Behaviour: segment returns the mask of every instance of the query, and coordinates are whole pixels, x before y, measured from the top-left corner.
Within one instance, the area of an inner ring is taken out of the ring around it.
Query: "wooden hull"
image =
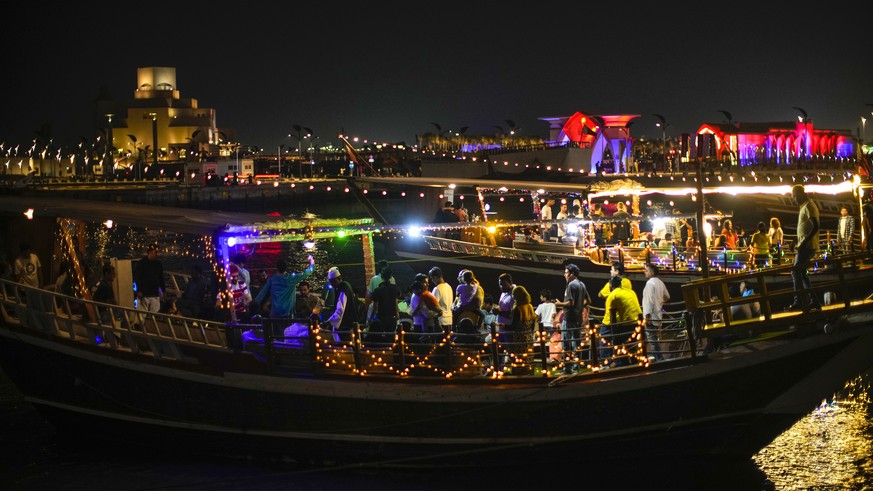
[[[248,357],[246,353],[228,354],[220,365],[193,364],[118,352],[8,327],[0,329],[0,362],[27,399],[63,432],[78,431],[88,435],[191,447],[194,452],[292,457],[305,462],[374,463],[384,465],[479,465],[479,454],[501,451],[501,464],[580,459],[594,451],[604,458],[714,454],[749,457],[839,388],[844,381],[873,365],[873,331],[868,327],[792,340],[754,351],[666,363],[662,368],[607,370],[597,375],[564,380],[527,378],[504,380],[481,378],[448,380],[441,378],[407,379],[327,375],[313,372],[284,377],[234,371],[234,357]]]

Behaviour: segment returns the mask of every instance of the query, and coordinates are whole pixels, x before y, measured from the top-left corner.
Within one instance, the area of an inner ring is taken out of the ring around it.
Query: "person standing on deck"
[[[552,224],[550,223],[553,219],[553,212],[552,207],[556,201],[552,198],[548,198],[545,205],[541,208],[540,215],[540,219],[543,223],[542,234],[544,240],[548,241],[551,235],[551,230]]]
[[[642,314],[642,310],[636,294],[632,289],[624,288],[621,277],[615,276],[610,281],[612,290],[606,300],[603,323],[600,329],[601,341],[600,359],[605,362],[608,358],[620,355],[610,366],[625,366],[631,363],[629,358],[620,353],[616,353],[614,347],[627,345],[631,345],[630,335],[634,330],[631,325],[624,325],[617,328],[616,324],[629,323],[639,318]]]
[[[617,220],[612,225],[612,234],[611,241],[613,244],[620,243],[626,246],[630,237],[630,224],[629,222],[632,217],[627,211],[626,205],[622,202],[618,202],[616,205],[616,210],[610,218]]]
[[[570,216],[567,204],[562,204],[558,213],[555,219],[559,221],[557,227],[558,233],[559,243],[563,243],[566,238],[567,234],[567,228],[565,222]]]
[[[734,229],[733,225],[731,220],[725,220],[723,223],[723,228],[721,234],[725,236],[726,240],[725,246],[731,250],[737,249],[738,235]]]
[[[658,276],[658,269],[657,265],[650,263],[646,263],[644,272],[647,279],[643,292],[642,309],[643,316],[646,320],[646,336],[648,343],[648,351],[658,360],[664,359],[658,341],[662,325],[662,315],[663,305],[670,300],[670,295],[664,283]]]
[[[297,290],[295,304],[295,318],[302,319],[308,319],[314,314],[319,314],[323,305],[322,299],[318,296],[311,292],[310,285],[307,281],[301,281],[297,286]]]
[[[765,223],[762,221],[757,224],[756,231],[751,237],[750,246],[750,252],[752,253],[755,267],[759,268],[766,267],[771,245],[769,235],[768,235]]]
[[[202,269],[200,265],[195,264],[192,267],[190,276],[181,297],[177,302],[177,306],[181,314],[187,317],[191,317],[200,318],[205,310],[205,303],[209,290],[209,282],[202,273]]]
[[[367,318],[371,319],[373,315],[372,294],[375,290],[384,280],[383,270],[389,266],[389,262],[384,259],[377,261],[375,269],[376,274],[370,279],[365,297],[365,305],[367,308]],[[392,284],[397,284],[393,276],[390,280]]]
[[[540,342],[548,342],[549,355],[548,362],[553,363],[560,362],[561,356],[561,334],[560,329],[555,329],[553,321],[557,314],[556,308],[550,289],[542,289],[539,294],[540,302],[536,308],[534,313],[538,316],[539,324],[547,339]]]
[[[114,267],[109,264],[105,264],[102,269],[102,278],[95,286],[92,295],[92,301],[113,305],[117,305],[117,301],[115,295],[113,287],[116,273]],[[127,326],[127,321],[122,315],[121,311],[115,309],[98,306],[100,321],[105,324],[111,324],[112,319],[121,321]]]
[[[243,282],[251,289],[251,279],[249,270],[244,267],[246,260],[246,256],[242,253],[237,253],[234,257],[232,264],[236,265],[238,269],[241,278]]]
[[[372,293],[372,315],[368,331],[376,341],[391,342],[396,331],[399,314],[398,300],[403,296],[400,290],[393,281],[393,273],[390,267],[386,266],[381,274],[384,279]]]
[[[308,255],[309,266],[302,273],[287,272],[287,261],[281,257],[277,262],[277,272],[270,276],[254,300],[259,305],[270,295],[271,304],[270,313],[271,318],[289,318],[295,310],[296,298],[296,287],[313,273],[315,264],[313,257]]]
[[[248,307],[252,300],[251,294],[248,286],[244,281],[239,269],[235,264],[231,264],[229,268],[229,281],[226,292],[221,291],[217,294],[215,308],[220,309],[224,303],[224,300],[229,297],[231,302],[230,320],[234,322],[248,322]]]
[[[797,230],[797,242],[795,259],[791,272],[795,294],[794,302],[789,306],[787,310],[821,310],[820,304],[816,299],[815,293],[811,291],[811,282],[807,270],[810,261],[819,249],[819,233],[820,227],[818,206],[808,197],[803,184],[797,184],[792,187],[792,195],[799,208]]]
[[[841,215],[838,224],[838,240],[844,254],[850,254],[853,250],[852,243],[854,235],[855,219],[848,211],[848,207],[841,207]]]
[[[337,267],[333,267],[328,270],[327,276],[329,284],[332,289],[336,290],[336,303],[335,310],[326,321],[333,333],[333,338],[335,342],[348,342],[351,338],[350,333],[357,321],[356,306],[357,300],[356,295],[350,283],[342,279],[339,269]],[[314,261],[310,257],[310,261]],[[314,262],[310,263],[314,266]]]
[[[434,285],[432,292],[438,301],[441,314],[438,319],[439,326],[445,331],[451,330],[453,324],[453,318],[452,307],[454,300],[454,292],[451,286],[445,281],[441,268],[437,267],[432,267],[429,271],[428,275]]]
[[[533,336],[537,326],[537,317],[533,308],[529,292],[522,286],[514,286],[511,293],[515,302],[510,315],[511,321],[505,326],[506,337],[501,336],[504,348],[509,355],[508,360],[511,369],[517,374],[530,372],[530,362],[526,355],[532,347],[534,337]]]
[[[564,373],[569,375],[579,369],[576,352],[581,336],[581,331],[587,324],[587,314],[590,303],[590,297],[586,287],[579,277],[580,270],[577,265],[570,263],[565,266],[563,274],[567,284],[564,295],[563,301],[555,301],[555,307],[562,308],[564,312],[561,329],[563,349],[565,358]]]
[[[514,299],[512,295],[512,289],[516,286],[513,282],[510,273],[502,273],[499,277],[499,287],[501,292],[497,304],[494,308],[497,318],[496,320],[499,325],[508,325],[511,320],[511,312],[514,305]]]
[[[42,266],[38,256],[32,252],[30,245],[27,243],[20,243],[20,255],[15,259],[13,266],[13,273],[16,281],[24,285],[39,288],[42,276]]]
[[[163,267],[161,262],[157,258],[157,246],[153,244],[148,247],[147,254],[136,265],[135,280],[136,290],[136,294],[139,300],[138,308],[154,313],[160,312],[161,302],[164,297],[165,287]]]
[[[770,220],[770,226],[768,234],[770,238],[771,247],[773,248],[773,258],[772,265],[778,265],[781,263],[781,259],[783,242],[783,232],[780,220],[776,217],[772,217]]]
[[[457,206],[455,208],[455,213],[457,216],[459,222],[469,222],[469,215],[463,201],[459,201]]]
[[[484,303],[484,291],[474,273],[470,270],[464,269],[459,272],[458,279],[459,283],[455,291],[455,296],[452,308],[453,316],[460,316],[465,312],[471,311],[476,313],[480,313]]]
[[[435,344],[436,338],[431,335],[435,333],[434,322],[438,320],[439,302],[427,288],[427,282],[416,279],[412,285],[412,291],[413,295],[410,301],[410,312],[413,318],[413,323],[415,332],[419,333],[419,342],[423,344]]]

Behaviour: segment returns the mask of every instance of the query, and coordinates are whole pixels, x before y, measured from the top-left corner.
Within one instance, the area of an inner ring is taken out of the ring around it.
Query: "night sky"
[[[850,129],[854,134],[873,107],[873,60],[869,12],[851,12],[834,3],[802,11],[780,12],[770,6],[708,5],[686,9],[667,3],[637,11],[628,4],[603,2],[604,7],[569,9],[555,5],[527,3],[522,10],[507,3],[488,2],[488,7],[451,2],[417,3],[349,8],[333,2],[287,3],[245,2],[229,8],[215,2],[182,2],[135,4],[89,2],[85,7],[27,2],[4,19],[4,101],[0,143],[28,145],[42,125],[49,124],[56,142],[71,143],[93,135],[93,101],[102,90],[116,98],[132,98],[138,66],[176,66],[177,84],[183,98],[197,98],[201,107],[216,108],[219,128],[233,128],[240,142],[267,148],[295,143],[287,137],[295,124],[313,129],[319,145],[335,142],[338,131],[372,140],[415,144],[415,135],[435,131],[434,122],[446,130],[468,127],[467,134],[492,134],[512,121],[522,134],[548,137],[548,125],[536,118],[589,114],[640,114],[631,130],[634,137],[661,138],[654,112],[667,118],[667,135],[694,132],[702,123],[727,121],[721,110],[729,111],[737,122],[793,121],[803,107],[818,128]],[[831,15],[829,8],[845,9]]]

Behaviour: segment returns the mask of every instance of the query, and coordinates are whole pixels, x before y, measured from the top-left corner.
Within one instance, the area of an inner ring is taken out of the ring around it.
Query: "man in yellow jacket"
[[[610,282],[611,293],[607,296],[603,323],[600,329],[601,345],[600,356],[604,362],[610,357],[621,354],[624,350],[623,348],[616,351],[613,347],[620,347],[631,342],[630,337],[634,330],[634,324],[623,324],[639,320],[642,314],[642,310],[636,293],[630,288],[623,285],[626,278],[614,275]],[[614,360],[614,366],[621,366],[629,364],[629,358],[622,356]]]

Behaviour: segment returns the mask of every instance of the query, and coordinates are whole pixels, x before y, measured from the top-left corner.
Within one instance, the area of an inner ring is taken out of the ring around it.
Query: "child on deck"
[[[540,291],[540,302],[535,311],[543,330],[549,337],[549,363],[556,363],[560,361],[562,345],[561,342],[561,334],[560,329],[554,329],[553,319],[556,315],[556,309],[551,292],[547,288]]]

